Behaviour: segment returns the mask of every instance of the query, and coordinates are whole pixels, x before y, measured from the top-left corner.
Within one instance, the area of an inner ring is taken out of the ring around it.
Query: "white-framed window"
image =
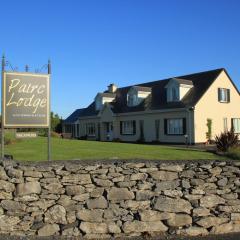
[[[96,132],[95,125],[95,123],[87,123],[86,126],[86,134],[89,136],[95,136]]]
[[[135,134],[135,128],[136,128],[135,124],[136,122],[132,120],[128,121],[122,121],[121,124],[121,134],[126,135],[131,135]]]
[[[225,88],[219,88],[218,91],[218,96],[219,102],[223,102],[227,103],[225,102],[230,102],[230,90]]]
[[[240,118],[232,118],[232,126],[234,130],[235,133],[240,133]]]
[[[129,107],[137,105],[138,98],[136,94],[130,93],[128,95],[127,102],[128,106],[131,106]]]
[[[181,118],[177,119],[167,119],[167,134],[172,135],[182,135],[183,133],[183,119]]]

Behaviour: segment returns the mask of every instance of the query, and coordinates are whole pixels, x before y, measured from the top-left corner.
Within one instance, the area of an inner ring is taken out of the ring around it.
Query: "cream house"
[[[148,142],[173,143],[186,143],[193,144],[206,142],[207,139],[206,134],[208,132],[207,121],[211,122],[212,137],[232,127],[236,133],[240,133],[240,96],[237,88],[225,69],[214,70],[145,83],[119,88],[114,84],[109,85],[107,91],[97,94],[94,100],[87,108],[79,109],[74,112],[64,121],[63,130],[66,133],[72,133],[72,137],[104,141],[110,141],[117,140],[129,142],[143,141]]]

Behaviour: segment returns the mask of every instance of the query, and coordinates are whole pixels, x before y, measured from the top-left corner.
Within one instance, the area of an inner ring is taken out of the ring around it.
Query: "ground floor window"
[[[134,135],[136,132],[136,121],[130,120],[132,121],[121,121],[120,124],[120,130],[122,135]]]
[[[232,127],[235,133],[240,133],[240,118],[232,118]]]
[[[86,126],[86,134],[89,136],[95,136],[96,132],[95,125],[95,123],[87,123]]]
[[[185,118],[175,118],[173,119],[165,119],[165,134],[170,135],[181,135],[185,134],[185,124],[186,126]]]

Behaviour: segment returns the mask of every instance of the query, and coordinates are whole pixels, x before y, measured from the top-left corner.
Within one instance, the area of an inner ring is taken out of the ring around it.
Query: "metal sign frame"
[[[44,65],[44,67],[47,67],[47,74],[31,73],[28,72],[28,67],[26,64],[26,72],[15,72],[11,65],[10,65],[13,71],[12,72],[6,71],[5,70],[6,63],[5,58],[3,54],[2,61],[2,87],[1,108],[1,120],[2,118],[1,127],[1,159],[4,160],[4,131],[5,127],[8,128],[47,128],[48,130],[48,142],[47,146],[48,150],[48,159],[50,162],[51,158],[51,101],[50,90],[50,86],[51,80],[50,82],[51,74],[51,63],[49,59],[48,64]],[[46,125],[34,124],[13,124],[12,126],[8,124],[5,124],[5,101],[4,103],[5,96],[5,92],[4,88],[6,87],[5,83],[7,74],[16,74],[20,75],[37,76],[46,76],[47,78],[48,89],[47,90],[47,100],[48,98],[47,107],[47,123]]]

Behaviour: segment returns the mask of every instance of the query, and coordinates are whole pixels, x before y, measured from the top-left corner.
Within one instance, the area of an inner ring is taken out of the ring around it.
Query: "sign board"
[[[36,138],[37,137],[37,133],[35,132],[16,132],[16,138]]]
[[[50,108],[49,101],[49,92],[50,82],[49,84],[50,75],[46,74],[23,73],[13,72],[3,72],[3,124],[5,128],[49,128],[49,112]]]

